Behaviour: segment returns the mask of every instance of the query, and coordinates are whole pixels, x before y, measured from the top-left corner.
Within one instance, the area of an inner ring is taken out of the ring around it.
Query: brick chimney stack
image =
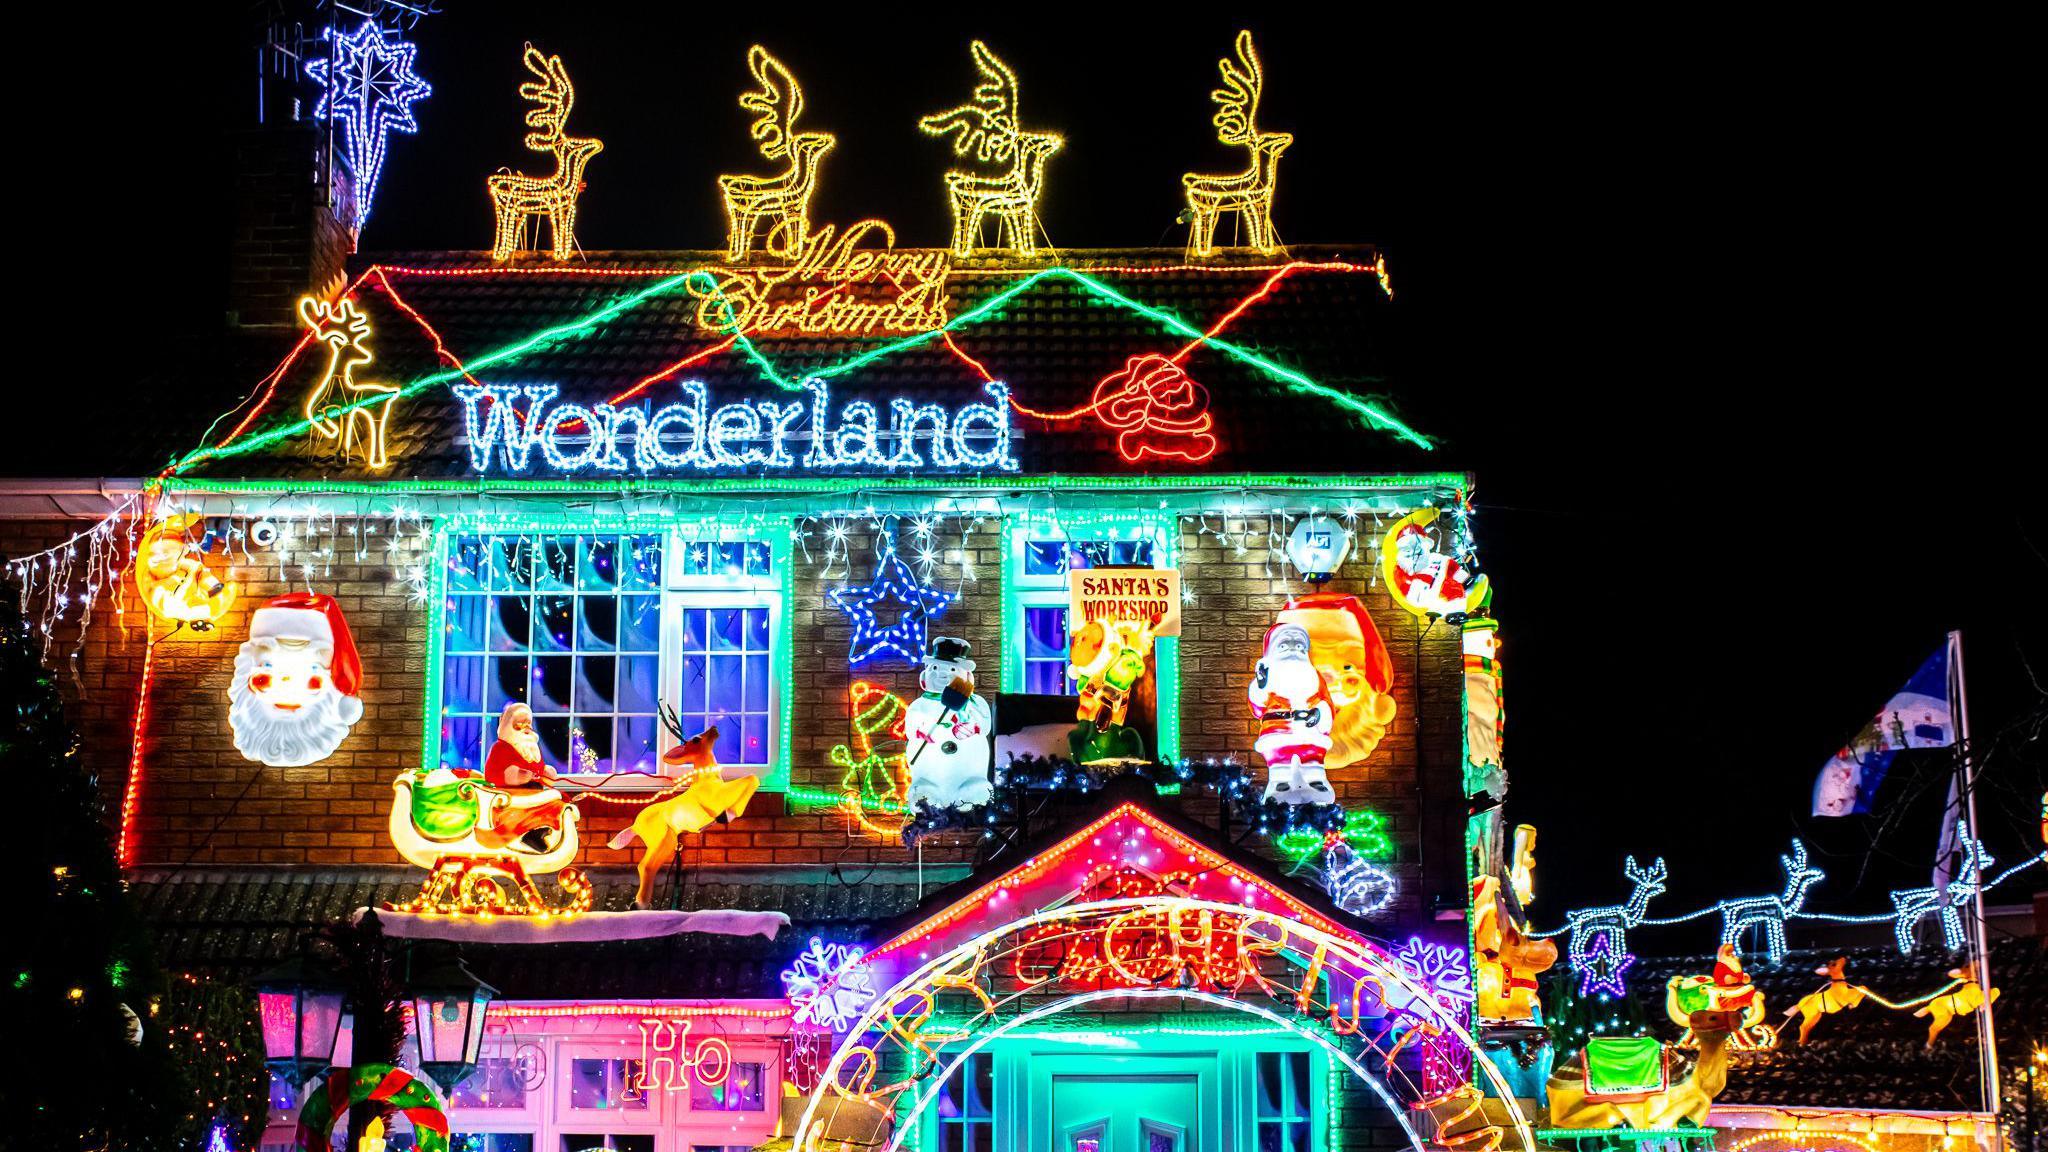
[[[342,282],[355,242],[345,222],[356,218],[353,185],[346,163],[336,161],[328,172],[328,133],[322,125],[308,121],[286,120],[234,132],[230,143],[235,177],[234,230],[230,248],[228,325],[241,328],[294,326],[296,300],[304,294],[330,292]]]

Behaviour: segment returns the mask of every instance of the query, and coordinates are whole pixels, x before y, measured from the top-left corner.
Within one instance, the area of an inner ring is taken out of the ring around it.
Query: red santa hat
[[[1348,593],[1318,592],[1291,598],[1284,606],[1283,612],[1337,610],[1352,618],[1364,648],[1364,662],[1360,670],[1369,685],[1377,692],[1384,693],[1391,691],[1393,680],[1391,656],[1373,620],[1359,597]]]
[[[1733,945],[1723,943],[1717,952],[1712,978],[1715,985],[1719,987],[1740,987],[1749,983],[1749,979],[1744,972],[1740,959]]]
[[[267,638],[308,641],[333,646],[333,656],[328,667],[336,688],[345,696],[358,697],[361,684],[361,665],[359,655],[343,613],[334,598],[325,594],[299,592],[273,597],[251,615],[249,639]]]

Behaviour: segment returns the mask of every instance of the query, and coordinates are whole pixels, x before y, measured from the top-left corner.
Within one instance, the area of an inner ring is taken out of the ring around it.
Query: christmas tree
[[[13,586],[0,587],[0,762],[21,806],[13,822],[30,840],[28,868],[17,872],[15,909],[27,920],[8,927],[5,1015],[17,1073],[4,1078],[0,1109],[8,1118],[6,1144],[25,1148],[166,1150],[195,1145],[194,1135],[206,1120],[194,1115],[194,1095],[177,1061],[167,1030],[157,1021],[163,988],[150,942],[124,891],[94,782],[80,761],[77,735],[65,723],[57,687],[29,633]]]

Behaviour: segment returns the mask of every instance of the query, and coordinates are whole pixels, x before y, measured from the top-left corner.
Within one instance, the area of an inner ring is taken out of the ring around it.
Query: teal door
[[[1051,1077],[1053,1147],[1043,1152],[1202,1152],[1199,1121],[1200,1083],[1196,1075],[1134,1075],[1056,1074]]]

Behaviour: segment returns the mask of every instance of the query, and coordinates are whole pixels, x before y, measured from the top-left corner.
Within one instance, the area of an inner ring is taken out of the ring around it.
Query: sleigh
[[[563,806],[558,834],[545,846],[534,848],[508,827],[516,813],[546,797],[496,788],[480,777],[439,770],[404,772],[394,780],[394,801],[389,824],[390,837],[403,858],[430,873],[417,896],[403,903],[385,903],[388,910],[422,913],[537,916],[572,915],[588,910],[593,899],[590,885],[579,869],[567,867],[579,851],[579,812],[573,804]],[[556,872],[566,902],[550,905],[531,877]]]

